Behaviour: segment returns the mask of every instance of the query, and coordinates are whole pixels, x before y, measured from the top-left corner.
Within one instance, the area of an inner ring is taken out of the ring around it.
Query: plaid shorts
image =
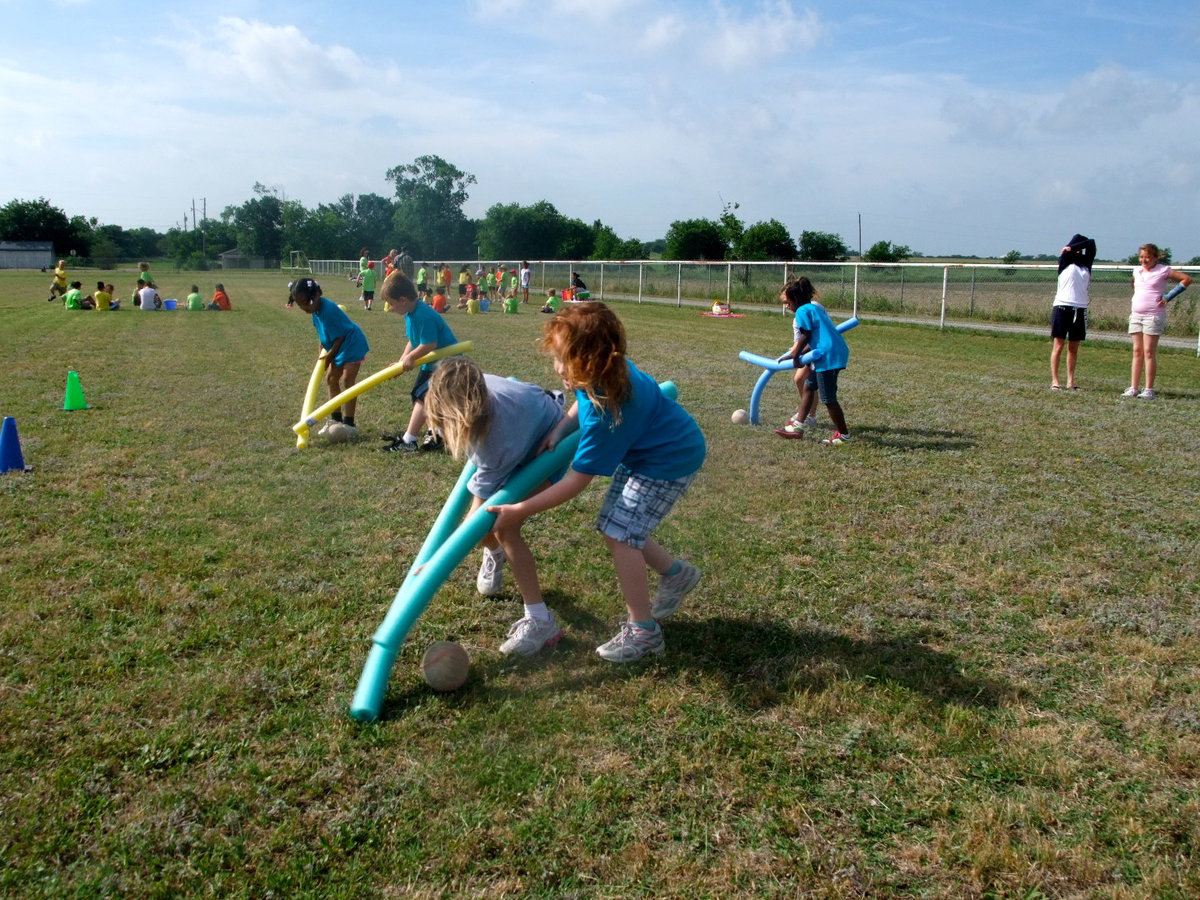
[[[694,472],[682,478],[670,480],[653,479],[635,474],[622,464],[615,471],[596,523],[596,529],[606,536],[639,549],[643,548],[646,540],[686,491],[696,476]]]

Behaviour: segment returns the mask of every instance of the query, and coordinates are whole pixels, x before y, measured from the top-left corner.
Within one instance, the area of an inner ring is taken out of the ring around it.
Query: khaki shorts
[[[1130,314],[1128,322],[1128,334],[1141,333],[1148,335],[1161,335],[1166,331],[1167,315],[1165,309],[1163,312],[1151,315]]]

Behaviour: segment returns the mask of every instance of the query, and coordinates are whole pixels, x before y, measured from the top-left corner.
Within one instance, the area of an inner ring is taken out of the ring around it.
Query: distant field
[[[394,671],[382,722],[364,727],[346,715],[370,639],[461,468],[443,454],[398,459],[375,450],[409,412],[407,377],[363,395],[360,444],[296,450],[291,430],[317,347],[309,317],[284,306],[287,273],[158,273],[166,297],[224,280],[235,312],[69,313],[45,301],[43,274],[0,273],[0,414],[16,418],[29,473],[0,474],[0,895],[15,897],[1009,897],[1193,898],[1200,895],[1200,564],[1195,544],[1200,506],[1200,364],[1192,351],[1161,351],[1157,401],[1126,401],[1128,346],[1085,343],[1076,394],[1049,392],[1047,339],[866,323],[848,334],[853,357],[840,387],[854,442],[834,449],[729,422],[759,375],[737,352],[779,353],[791,343],[790,326],[774,307],[721,321],[663,304],[614,303],[629,329],[631,358],[656,377],[673,379],[710,442],[706,468],[657,536],[704,569],[704,581],[666,629],[667,654],[652,663],[617,669],[594,655],[622,612],[611,563],[592,525],[605,485],[531,522],[527,532],[567,639],[534,661],[510,662],[495,651],[521,607],[515,595],[487,601],[474,591],[475,559],[454,573],[419,622]],[[486,370],[554,385],[550,365],[535,347],[544,316],[527,309],[519,315],[448,316]],[[398,358],[405,339],[399,317],[361,310],[349,282],[332,278],[325,287],[367,331],[370,373]],[[440,638],[461,641],[473,654],[472,678],[457,694],[433,695],[416,670],[423,647]],[[795,396],[784,373],[768,385],[762,413],[774,425],[791,413]],[[62,412],[67,368],[77,369],[91,410]],[[132,289],[131,272],[114,275],[121,297]],[[829,301],[838,282],[824,274],[818,282]],[[1027,285],[1030,306],[1051,296]]]

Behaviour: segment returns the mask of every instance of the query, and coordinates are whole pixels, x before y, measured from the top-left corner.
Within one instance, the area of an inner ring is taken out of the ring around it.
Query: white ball
[[[336,422],[331,424],[326,432],[326,437],[330,443],[343,443],[348,441],[350,434],[349,430],[345,424],[340,422]]]
[[[736,409],[731,416],[731,421],[735,424],[743,425],[749,423],[750,419],[748,412],[743,409]]]

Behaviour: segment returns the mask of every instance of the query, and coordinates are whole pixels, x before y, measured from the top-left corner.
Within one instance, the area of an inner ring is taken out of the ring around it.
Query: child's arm
[[[340,350],[340,348],[344,341],[345,336],[340,336],[331,345],[329,349],[325,352],[323,358],[326,369],[331,365],[333,360]]]
[[[406,343],[406,348],[399,361],[403,371],[408,371],[414,368],[415,361],[436,349],[437,345],[436,341],[429,341],[414,347],[410,343]]]
[[[571,408],[547,434],[539,447],[539,453],[553,450],[563,438],[578,429],[578,404],[574,403]]]
[[[580,473],[573,469],[569,469],[561,480],[542,491],[518,503],[487,507],[488,511],[498,514],[493,530],[519,529],[524,521],[531,516],[562,504],[583,492],[593,479],[593,476]]]

